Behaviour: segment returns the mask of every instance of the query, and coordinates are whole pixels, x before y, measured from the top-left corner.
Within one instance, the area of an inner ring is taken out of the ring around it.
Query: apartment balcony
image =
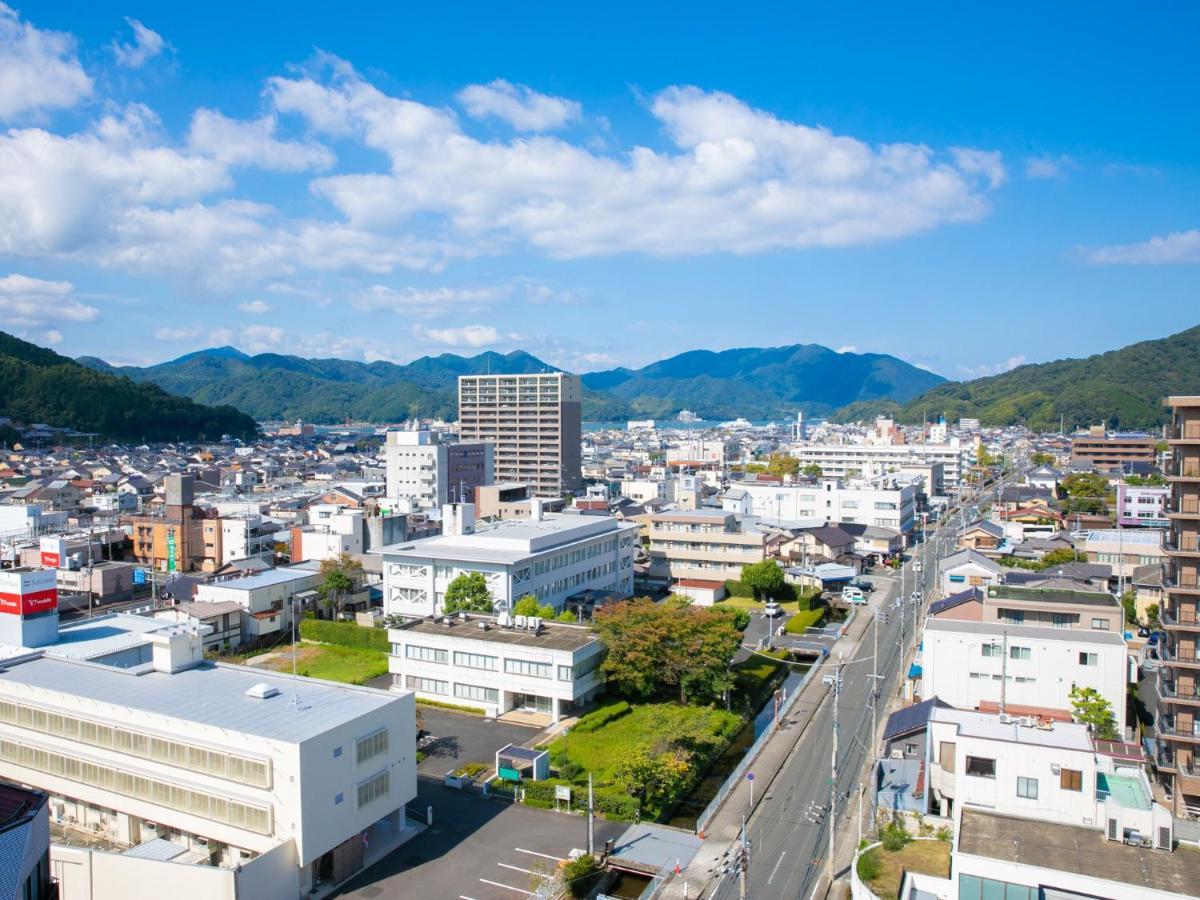
[[[1200,535],[1188,533],[1181,533],[1173,540],[1166,540],[1163,546],[1169,555],[1174,556],[1200,557]]]
[[[1194,649],[1181,652],[1169,645],[1165,645],[1160,642],[1159,649],[1160,659],[1169,666],[1180,666],[1192,668],[1200,668],[1200,657],[1196,657]]]
[[[1164,588],[1171,592],[1176,593],[1182,592],[1200,594],[1200,581],[1194,573],[1186,573],[1182,576],[1168,574],[1163,576],[1163,582]]]
[[[1176,612],[1165,606],[1160,613],[1160,623],[1166,628],[1171,630],[1200,631],[1200,619],[1193,610],[1185,610],[1181,612]]]
[[[1170,445],[1200,445],[1200,422],[1188,421],[1169,430],[1167,440]]]
[[[1200,744],[1200,720],[1194,720],[1190,723],[1180,724],[1174,715],[1165,715],[1160,712],[1155,721],[1156,733],[1160,736],[1183,742]]]
[[[1160,676],[1156,688],[1160,698],[1169,703],[1200,706],[1200,685],[1180,690],[1177,681],[1167,681]]]

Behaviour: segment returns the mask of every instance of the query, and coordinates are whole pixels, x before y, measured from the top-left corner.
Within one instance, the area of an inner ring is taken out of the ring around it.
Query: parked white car
[[[861,589],[852,585],[848,585],[843,590],[841,596],[844,601],[856,605],[862,605],[867,603],[867,598]]]

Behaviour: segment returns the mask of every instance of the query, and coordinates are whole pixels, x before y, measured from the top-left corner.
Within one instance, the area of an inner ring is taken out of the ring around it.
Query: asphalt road
[[[807,898],[824,868],[829,842],[827,826],[829,818],[832,735],[832,703],[828,699],[818,710],[800,742],[752,816],[747,827],[751,859],[747,875],[747,896],[757,898]],[[902,617],[896,603],[900,596],[902,575],[875,576],[876,586],[866,610],[860,608],[860,616],[876,609],[887,614],[869,624],[852,659],[842,665],[843,684],[839,700],[838,859],[842,858],[842,850],[857,840],[855,819],[845,815],[847,805],[855,803],[868,751],[873,742],[870,700],[876,627],[878,629],[879,673],[884,676],[879,700],[881,721],[887,700],[898,690],[900,674],[900,636],[902,620],[907,646],[913,646],[914,616],[921,608],[907,603]],[[953,527],[929,536],[928,561],[918,579],[932,585],[938,558],[953,539]],[[710,896],[723,900],[739,896],[738,880],[730,873],[717,884]],[[913,561],[926,560],[926,548],[920,545],[912,550],[903,581],[906,596],[914,587]]]

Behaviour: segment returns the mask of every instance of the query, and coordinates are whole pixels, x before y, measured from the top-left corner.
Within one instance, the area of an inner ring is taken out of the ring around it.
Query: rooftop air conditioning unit
[[[1011,724],[1014,718],[1006,713],[999,713],[998,719],[1001,724]]]
[[[527,627],[527,617],[523,615],[516,615],[514,618],[514,623],[517,628],[523,629]]]
[[[483,631],[489,630],[490,626],[486,621],[478,621],[478,628]]]
[[[896,760],[901,760],[904,758],[904,754],[903,750],[899,749],[893,749],[891,752],[891,759]]]
[[[1023,716],[1019,718],[1019,723],[1022,727],[1031,728],[1036,725],[1037,721],[1033,716]]]

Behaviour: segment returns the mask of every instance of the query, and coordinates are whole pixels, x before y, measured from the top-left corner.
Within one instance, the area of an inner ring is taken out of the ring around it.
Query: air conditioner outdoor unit
[[[1000,713],[998,717],[1000,724],[1009,724],[1013,721],[1013,717],[1005,713]]]
[[[1036,723],[1035,717],[1029,716],[1024,716],[1020,718],[1019,723],[1022,727],[1034,727]]]
[[[896,760],[902,760],[904,757],[904,752],[900,749],[893,749],[891,752],[891,759]]]

